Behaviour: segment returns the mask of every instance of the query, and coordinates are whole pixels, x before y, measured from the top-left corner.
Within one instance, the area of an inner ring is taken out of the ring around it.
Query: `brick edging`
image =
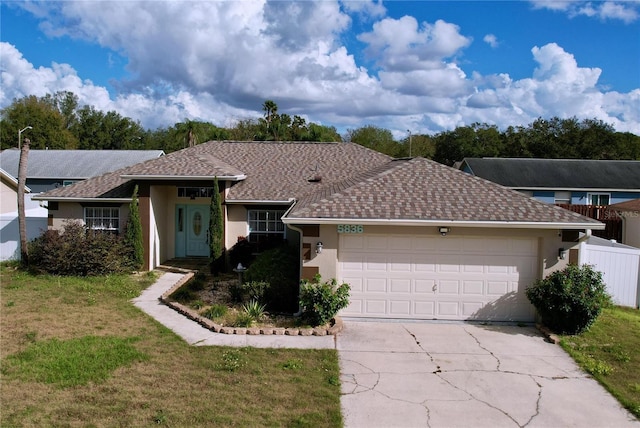
[[[170,300],[169,296],[186,283],[194,276],[194,272],[189,271],[177,282],[169,289],[158,298],[161,302],[179,313],[196,322],[205,328],[215,333],[247,335],[277,335],[300,336],[314,336],[337,335],[343,328],[343,322],[341,318],[337,316],[333,319],[333,324],[327,327],[301,328],[252,327],[247,328],[239,327],[222,326],[199,314],[194,310],[179,303]]]

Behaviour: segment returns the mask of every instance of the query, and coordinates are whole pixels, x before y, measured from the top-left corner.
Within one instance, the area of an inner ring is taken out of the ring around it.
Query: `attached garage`
[[[527,300],[523,290],[538,278],[538,240],[534,238],[485,238],[471,237],[361,234],[357,235],[341,235],[338,250],[340,280],[351,284],[351,304],[341,313],[345,316],[358,317],[413,319],[532,321],[534,317],[534,310]]]

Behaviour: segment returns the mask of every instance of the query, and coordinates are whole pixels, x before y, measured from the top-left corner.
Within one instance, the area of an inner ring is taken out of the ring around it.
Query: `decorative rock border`
[[[171,271],[184,274],[184,276],[169,289],[158,298],[164,304],[211,331],[224,334],[253,335],[277,335],[300,336],[314,336],[337,335],[343,328],[343,323],[341,318],[336,316],[330,326],[325,327],[303,328],[252,327],[251,328],[223,326],[215,323],[211,320],[198,314],[196,311],[177,302],[171,301],[168,297],[182,286],[188,282],[196,275],[194,271],[176,268]]]

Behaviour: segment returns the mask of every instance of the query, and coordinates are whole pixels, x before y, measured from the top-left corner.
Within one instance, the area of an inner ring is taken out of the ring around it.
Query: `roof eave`
[[[286,224],[358,224],[376,226],[387,226],[391,225],[398,226],[454,226],[458,227],[495,228],[541,229],[564,229],[579,230],[586,229],[601,230],[605,229],[605,223],[586,223],[578,222],[574,223],[558,222],[534,222],[512,221],[469,221],[447,220],[424,220],[402,219],[365,219],[343,218],[305,218],[285,217],[281,220]]]
[[[536,186],[513,186],[505,185],[503,186],[513,190],[535,190],[550,191],[554,190],[567,191],[575,191],[588,192],[592,191],[603,192],[640,192],[640,188],[599,188],[591,187],[593,188],[581,187],[562,187],[550,186],[546,187]]]
[[[127,203],[131,202],[131,198],[110,198],[88,197],[54,197],[38,196],[34,196],[31,200],[36,200],[54,202],[97,202],[120,203]]]
[[[219,175],[197,176],[193,176],[157,175],[130,175],[126,174],[119,177],[129,180],[158,180],[181,181],[193,181],[212,180],[216,178],[220,181],[240,181],[245,180],[247,176],[243,174],[241,175],[237,175],[223,176]]]
[[[229,199],[225,200],[225,204],[249,205],[289,205],[293,203],[296,199],[291,198],[287,200],[255,200],[251,199],[243,200],[238,199],[230,200]]]

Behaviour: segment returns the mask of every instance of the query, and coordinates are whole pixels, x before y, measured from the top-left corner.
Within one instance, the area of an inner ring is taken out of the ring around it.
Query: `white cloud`
[[[274,99],[282,112],[304,115],[311,121],[333,125],[342,131],[372,123],[399,132],[435,132],[478,121],[505,126],[527,124],[541,116],[597,118],[614,125],[617,130],[640,133],[640,88],[629,93],[609,92],[598,86],[601,69],[580,67],[573,55],[554,43],[531,49],[537,65],[530,77],[514,81],[508,74],[466,75],[457,61],[471,42],[455,24],[440,21],[419,24],[413,17],[383,18],[372,24],[372,30],[358,36],[376,62],[376,70],[366,70],[341,41],[352,22],[344,2],[201,2],[177,3],[166,2],[103,2],[99,11],[90,2],[29,3],[45,19],[48,35],[65,35],[107,47],[129,62],[130,80],[116,82],[117,94],[110,97],[107,89],[81,77],[71,64],[55,64],[36,68],[14,46],[0,41],[2,84],[0,88],[0,108],[10,104],[13,98],[68,90],[78,94],[81,104],[90,104],[101,110],[115,110],[149,128],[172,125],[187,118],[209,121],[221,126],[231,126],[235,120],[261,116],[260,106],[265,99]],[[381,6],[377,1],[361,7]]]
[[[344,10],[348,13],[356,13],[367,18],[377,18],[385,16],[386,12],[386,8],[382,5],[382,0],[341,0],[341,4]]]
[[[567,13],[569,17],[583,16],[594,17],[604,20],[620,20],[627,24],[634,22],[640,17],[640,4],[636,1],[600,1],[596,2],[588,1],[574,1],[536,0],[530,0],[534,7],[538,9],[546,9],[563,12]]]
[[[488,34],[484,36],[483,41],[493,48],[497,48],[499,45],[499,43],[496,36],[492,34]]]

